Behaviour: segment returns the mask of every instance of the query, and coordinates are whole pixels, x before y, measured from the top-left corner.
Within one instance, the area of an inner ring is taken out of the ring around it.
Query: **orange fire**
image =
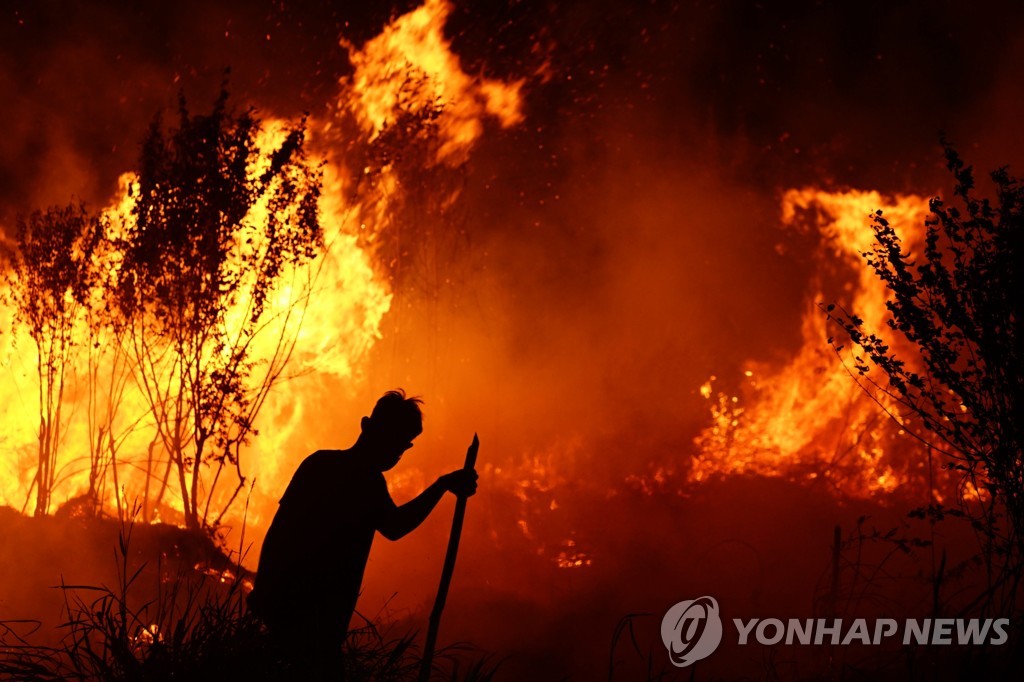
[[[695,482],[715,475],[747,473],[803,480],[821,480],[840,494],[861,497],[887,494],[907,485],[916,489],[929,480],[927,457],[914,452],[915,444],[886,416],[886,410],[899,417],[898,406],[883,394],[868,395],[851,378],[849,359],[841,364],[826,340],[842,331],[830,328],[817,303],[839,302],[864,320],[866,329],[885,331],[887,290],[861,258],[874,241],[869,216],[880,208],[910,246],[920,239],[928,209],[927,198],[914,195],[888,197],[872,191],[829,192],[806,188],[787,190],[782,199],[782,224],[792,230],[814,230],[822,239],[815,288],[802,318],[802,346],[780,370],[749,361],[737,395],[716,390],[714,375],[699,390],[709,402],[713,423],[696,438],[700,452],[688,477]],[[831,279],[842,283],[824,288],[825,267],[839,270]]]
[[[466,75],[443,32],[452,5],[446,0],[427,0],[421,7],[395,20],[378,36],[359,49],[344,41],[355,71],[350,81],[349,96],[343,100],[342,107],[351,109],[360,125],[372,141],[402,113],[416,116],[437,110],[440,143],[435,162],[453,164],[461,163],[483,132],[484,117],[495,117],[502,127],[510,127],[522,121],[520,92],[524,81],[509,83]]]
[[[428,112],[434,122],[429,134],[436,135],[436,164],[458,165],[465,160],[484,131],[483,121],[490,116],[505,128],[521,122],[520,82],[506,83],[466,74],[442,33],[451,5],[443,0],[426,0],[423,6],[395,19],[380,35],[359,48],[343,41],[356,71],[340,83],[339,105],[330,119],[306,122],[312,150],[328,160],[319,205],[325,248],[313,262],[286,271],[268,305],[266,326],[254,340],[253,360],[261,367],[278,356],[281,339],[294,344],[285,377],[270,391],[256,427],[269,425],[243,450],[241,474],[266,490],[277,490],[292,471],[281,470],[286,444],[309,418],[311,386],[335,379],[355,380],[368,352],[380,338],[381,323],[391,306],[390,286],[367,246],[385,231],[391,206],[401,198],[402,189],[390,167],[374,169],[382,180],[369,186],[356,180],[371,169],[345,167],[342,145],[352,140],[337,140],[334,130],[353,130],[368,145],[403,115]],[[153,500],[161,483],[151,473],[166,465],[134,368],[109,335],[90,337],[84,314],[75,321],[75,352],[67,372],[66,408],[53,495],[54,507],[89,490],[90,443],[106,442],[101,475],[99,503],[109,511],[129,507],[137,500]],[[6,303],[0,304],[0,367],[7,377],[0,385],[0,502],[27,511],[35,474],[39,418],[35,346],[22,327],[10,334],[12,311]],[[104,228],[112,237],[131,220],[133,172],[122,175],[118,196],[103,212]],[[183,506],[170,487],[148,511],[149,520],[179,522]],[[277,148],[292,121],[266,120],[257,146],[264,151]],[[226,508],[233,485],[221,486],[212,499],[202,500],[218,513]],[[108,252],[96,257],[108,277],[116,278],[120,253]],[[245,319],[247,301],[241,301],[227,313],[228,329]],[[245,505],[236,501],[223,520],[230,523],[241,520]],[[268,207],[258,204],[242,224],[259,224]],[[214,469],[203,470],[202,490],[213,489]],[[248,509],[248,522],[260,526],[264,521],[259,508]],[[263,155],[249,172],[255,174],[268,159]],[[103,305],[99,289],[91,297],[95,305]],[[344,127],[346,118],[358,125]]]
[[[281,338],[295,340],[286,376],[270,393],[259,417],[260,432],[242,452],[242,475],[259,483],[257,494],[281,490],[293,470],[284,460],[324,391],[310,390],[357,379],[391,309],[394,292],[373,247],[391,237],[392,213],[405,192],[398,170],[387,158],[376,168],[346,166],[343,135],[357,135],[359,142],[370,146],[408,119],[431,121],[424,133],[433,136],[428,166],[456,167],[468,158],[490,121],[505,129],[521,123],[523,81],[504,82],[466,73],[443,32],[452,5],[446,0],[426,0],[422,6],[392,21],[379,35],[360,47],[342,40],[354,69],[339,85],[338,101],[329,118],[308,120],[309,147],[327,160],[319,206],[326,247],[316,260],[286,273],[268,305],[268,329],[255,341],[254,361],[271,362]],[[885,329],[885,290],[859,256],[872,242],[868,215],[881,208],[912,244],[928,210],[921,196],[885,197],[876,192],[833,192],[799,188],[783,194],[781,222],[791,230],[812,230],[822,239],[819,274],[802,321],[803,344],[782,369],[749,362],[735,391],[725,392],[714,376],[699,389],[710,405],[712,423],[696,440],[700,452],[687,476],[692,483],[721,475],[752,474],[822,482],[844,495],[870,497],[920,485],[930,476],[926,458],[907,456],[913,447],[890,423],[883,409],[897,408],[879,394],[877,404],[859,388],[825,342],[832,331],[815,302],[840,300],[876,330]],[[95,442],[97,423],[89,420],[87,377],[94,374],[121,396],[116,415],[101,401],[98,412],[108,440],[116,444],[117,460],[105,463],[101,503],[109,511],[156,494],[149,461],[166,462],[167,454],[156,444],[145,401],[126,361],[105,337],[90,351],[84,319],[75,337],[81,341],[69,377],[67,421],[59,460],[55,500],[66,501],[88,490],[90,442]],[[0,502],[23,510],[31,493],[38,419],[33,345],[23,332],[0,335],[0,364],[10,379],[0,383]],[[571,528],[553,528],[530,510],[556,511],[567,479],[556,460],[584,447],[573,440],[525,456],[523,466],[494,467],[522,505],[519,526],[526,539],[539,541],[539,524],[553,544],[540,550],[558,567],[569,569],[591,566],[591,556],[578,545]],[[106,229],[114,233],[131,220],[133,173],[125,173],[118,196],[104,211]],[[235,504],[223,521],[265,527],[271,506]],[[660,467],[648,478],[629,476],[624,482],[652,493],[683,477]],[[182,503],[171,490],[150,511],[149,519],[180,522]],[[259,148],[275,149],[292,121],[265,119]],[[224,507],[232,486],[225,486],[209,502],[216,511]],[[246,316],[242,302],[227,314],[229,324]],[[120,254],[105,253],[105,262],[115,276]],[[11,311],[0,305],[0,325],[8,330]],[[459,188],[453,186],[438,203],[454,203]],[[215,471],[204,471],[203,488],[209,490]],[[406,472],[392,482],[401,490],[404,475],[415,478],[419,472]],[[258,224],[265,205],[254,208],[251,221]]]

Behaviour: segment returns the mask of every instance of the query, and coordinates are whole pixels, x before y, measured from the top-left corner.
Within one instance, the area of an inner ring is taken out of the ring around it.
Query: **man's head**
[[[407,397],[403,390],[399,389],[385,393],[377,402],[370,416],[361,418],[362,433],[359,440],[371,448],[375,465],[383,471],[387,471],[396,465],[404,452],[412,447],[412,442],[423,430],[422,400],[415,397]]]

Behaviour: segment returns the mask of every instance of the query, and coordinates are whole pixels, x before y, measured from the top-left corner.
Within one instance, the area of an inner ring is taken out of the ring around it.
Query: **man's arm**
[[[377,527],[383,536],[392,541],[400,539],[419,526],[436,506],[445,493],[449,491],[461,496],[468,496],[475,493],[477,486],[477,474],[475,470],[460,469],[439,478],[414,499],[401,506],[391,507],[382,517]]]

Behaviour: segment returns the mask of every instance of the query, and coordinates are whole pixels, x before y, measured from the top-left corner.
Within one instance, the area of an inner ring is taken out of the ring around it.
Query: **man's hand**
[[[441,476],[438,481],[444,489],[451,492],[460,497],[466,497],[476,494],[478,475],[475,469],[460,469]]]

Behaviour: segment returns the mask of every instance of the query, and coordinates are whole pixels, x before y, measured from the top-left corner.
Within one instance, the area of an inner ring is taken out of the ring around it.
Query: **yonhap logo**
[[[772,647],[777,645],[834,646],[856,645],[877,647],[886,646],[1002,646],[1010,642],[1010,618],[905,618],[902,623],[892,618],[867,619],[817,618],[773,618],[732,619],[738,646],[757,645]],[[711,655],[721,644],[724,633],[718,602],[712,596],[703,596],[695,599],[682,601],[669,608],[661,622],[661,636],[673,665],[684,668]]]
[[[682,601],[670,608],[663,618],[661,626],[662,639],[669,652],[670,660],[676,667],[686,667],[697,661],[705,658],[715,651],[722,639],[723,628],[716,600],[709,596],[703,596],[696,599]]]

